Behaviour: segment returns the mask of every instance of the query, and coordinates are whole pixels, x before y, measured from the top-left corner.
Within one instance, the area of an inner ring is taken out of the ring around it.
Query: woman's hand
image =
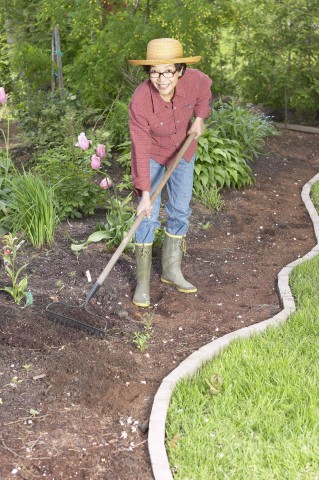
[[[196,117],[191,127],[188,132],[188,134],[195,133],[195,140],[196,140],[204,133],[205,129],[204,121],[202,118],[198,117]]]
[[[150,193],[147,191],[143,191],[141,200],[138,205],[137,210],[137,217],[141,212],[145,211],[148,218],[150,218],[151,214],[152,204],[151,206]]]

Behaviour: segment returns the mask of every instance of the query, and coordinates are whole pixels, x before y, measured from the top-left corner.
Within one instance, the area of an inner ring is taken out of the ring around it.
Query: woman
[[[152,207],[150,196],[164,175],[165,167],[171,164],[188,134],[195,132],[195,138],[167,182],[168,200],[166,204],[167,222],[162,257],[162,281],[176,286],[179,291],[187,293],[196,292],[197,288],[186,280],[181,271],[184,238],[187,233],[191,211],[189,206],[192,194],[195,153],[197,144],[196,140],[204,131],[204,119],[210,114],[211,79],[197,69],[186,69],[186,64],[198,63],[202,57],[184,57],[181,42],[170,38],[154,39],[148,43],[146,60],[128,60],[131,65],[143,65],[150,77],[135,90],[130,103],[130,130],[132,142],[132,180],[139,199],[137,215],[144,211],[146,215],[135,233],[137,276],[137,285],[133,299],[134,305],[147,308],[150,304],[150,283],[152,248],[155,230],[161,223],[158,221],[161,199],[159,194]]]

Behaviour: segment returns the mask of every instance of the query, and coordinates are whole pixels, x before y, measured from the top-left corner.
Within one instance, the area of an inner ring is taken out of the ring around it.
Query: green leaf
[[[8,266],[10,265],[5,265],[5,269],[8,275],[12,278],[13,272],[12,268],[10,267]]]
[[[27,291],[26,293],[25,291],[26,305],[27,306],[31,306],[33,303],[33,295],[31,291]]]
[[[86,242],[98,242],[102,240],[108,236],[108,232],[107,232],[104,230],[100,230],[91,234],[88,238]]]
[[[223,150],[219,148],[214,148],[213,151],[214,154],[219,154],[223,156],[223,157],[227,159],[227,157],[228,157],[226,152]]]
[[[26,268],[27,266],[27,264],[26,264],[22,266],[17,270],[15,277],[16,280],[19,276],[22,270]]]
[[[237,182],[238,176],[238,174],[236,170],[234,169],[228,168],[227,170],[232,178],[236,181],[234,182]]]
[[[74,252],[79,252],[87,247],[87,242],[85,242],[81,244],[71,244],[71,250]]]
[[[32,408],[31,408],[29,412],[30,415],[35,416],[40,415],[40,412]]]
[[[194,169],[197,176],[198,175],[199,175],[202,169],[202,165],[199,163],[195,163]]]
[[[11,287],[2,287],[4,288],[0,288],[0,291],[4,291],[8,293],[12,296],[14,296],[13,288]]]
[[[21,280],[17,286],[19,290],[19,291],[24,292],[25,288],[26,289],[28,282],[28,278],[27,276],[25,277]]]

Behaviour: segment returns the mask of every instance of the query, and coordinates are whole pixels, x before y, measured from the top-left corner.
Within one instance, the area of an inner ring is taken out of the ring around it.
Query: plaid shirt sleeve
[[[150,182],[150,166],[149,161],[151,157],[151,139],[149,122],[144,114],[143,116],[143,108],[139,108],[139,99],[131,101],[129,109],[130,117],[130,131],[132,143],[131,158],[132,156],[132,178],[136,193],[140,195],[142,191],[150,191],[151,187]],[[143,101],[141,98],[140,100],[143,105]]]
[[[199,117],[205,119],[210,115],[211,109],[211,91],[210,89],[212,84],[212,80],[208,76],[204,74],[200,71],[197,72],[199,79],[199,84],[197,97],[196,102],[194,108],[194,116]]]

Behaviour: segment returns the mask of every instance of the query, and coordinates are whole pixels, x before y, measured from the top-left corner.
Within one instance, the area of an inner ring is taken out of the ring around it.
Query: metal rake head
[[[97,336],[104,339],[108,326],[107,318],[104,318],[92,312],[88,309],[86,301],[78,306],[70,305],[63,302],[55,301],[48,304],[45,310],[45,314],[47,318],[55,322],[78,329]]]

